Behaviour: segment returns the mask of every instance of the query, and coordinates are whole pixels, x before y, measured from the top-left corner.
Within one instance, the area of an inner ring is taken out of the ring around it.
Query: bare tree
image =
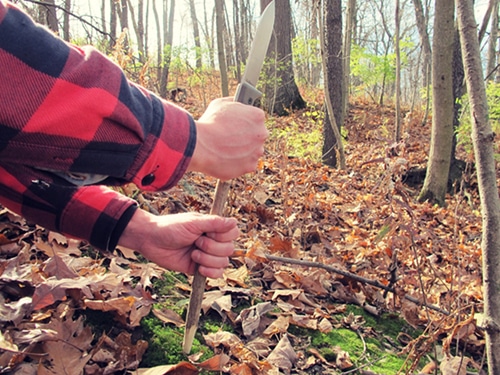
[[[57,8],[54,0],[46,0],[46,1],[38,3],[38,14],[37,21],[42,24],[47,25],[49,29],[56,33],[60,32],[59,31],[59,27],[57,17]]]
[[[350,83],[350,66],[351,54],[353,35],[355,31],[356,25],[356,0],[348,0],[347,6],[346,17],[346,23],[344,36],[343,51],[344,62],[343,69],[343,77],[344,75],[342,90],[342,97],[343,101],[342,106],[342,115],[344,119],[347,114],[349,105]]]
[[[220,72],[221,78],[221,84],[222,96],[229,96],[228,77],[227,72],[226,59],[224,45],[224,24],[224,5],[223,0],[215,0],[216,23],[217,27],[217,46],[219,65]]]
[[[429,200],[444,206],[451,160],[453,132],[453,84],[452,65],[454,41],[454,4],[448,0],[435,0],[434,33],[432,51],[432,83],[433,117],[430,150],[426,176],[418,200],[423,201]]]
[[[340,130],[344,120],[342,116],[343,111],[342,104],[342,79],[336,79],[336,77],[343,77],[342,70],[343,65],[342,56],[342,31],[341,0],[323,0],[323,15],[317,18],[321,20],[320,29],[321,41],[325,90],[325,98],[326,112],[323,127],[323,138],[322,161],[327,165],[335,167],[345,168],[345,159],[344,152]]]
[[[64,40],[69,41],[70,41],[70,24],[69,22],[71,10],[71,0],[65,0],[64,2],[63,23],[63,34],[62,36]]]
[[[497,184],[493,145],[495,137],[488,119],[488,110],[486,94],[483,77],[479,45],[476,30],[476,24],[472,2],[468,0],[456,0],[460,35],[466,78],[466,82],[470,100],[470,109],[472,128],[472,137],[475,156],[482,217],[482,250],[484,305],[486,340],[486,349],[488,360],[488,370],[490,375],[500,374],[500,313],[500,256],[500,202]]]
[[[487,75],[487,80],[493,81],[497,63],[497,46],[498,38],[499,16],[499,0],[494,0],[491,22],[489,42],[488,43],[487,69],[486,71]]]
[[[136,35],[137,45],[138,50],[139,54],[139,61],[144,62],[146,59],[146,54],[144,38],[144,25],[143,21],[144,15],[144,4],[143,0],[138,0],[137,7],[137,17],[135,13],[134,7],[131,3],[131,0],[127,0],[128,8],[130,12],[132,20],[132,24]]]
[[[170,6],[168,6],[168,0],[163,0],[163,23],[164,27],[163,38],[162,61],[161,66],[160,89],[159,91],[161,96],[165,98],[168,96],[168,89],[167,85],[168,81],[170,66],[172,50],[173,34],[173,29],[175,9],[175,4],[174,0],[170,0]]]
[[[394,38],[395,42],[396,64],[395,100],[395,135],[394,137],[396,142],[399,142],[401,138],[401,61],[400,38],[400,1],[396,0],[395,5],[395,36]]]
[[[202,67],[202,63],[201,44],[198,18],[197,20],[196,8],[194,0],[189,0],[190,8],[190,12],[193,30],[193,34],[195,46],[196,62],[196,67],[201,70]]]
[[[299,109],[304,108],[306,104],[299,91],[295,79],[295,75],[293,69],[293,64],[291,43],[292,37],[291,12],[290,4],[289,0],[275,0],[276,12],[276,17],[274,25],[274,34],[271,40],[267,56],[271,62],[267,69],[267,74],[269,81],[265,89],[265,107],[272,113],[282,116],[288,114],[289,109]],[[270,0],[261,0],[261,11],[270,3]]]

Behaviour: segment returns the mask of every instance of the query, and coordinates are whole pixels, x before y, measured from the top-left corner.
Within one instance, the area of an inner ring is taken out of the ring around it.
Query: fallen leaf
[[[211,371],[222,371],[223,367],[229,362],[230,358],[228,355],[222,353],[218,355],[214,356],[207,360],[197,364],[197,366],[204,370]]]
[[[467,375],[467,366],[470,360],[468,357],[462,357],[454,356],[452,357],[447,357],[443,358],[442,362],[441,362],[439,367],[443,375]]]
[[[170,365],[158,366],[148,369],[138,369],[137,372],[138,375],[164,375],[168,374],[173,375],[194,375],[199,373],[199,370],[193,365],[188,362],[181,362],[175,365]]]
[[[289,340],[287,335],[285,334],[280,340],[277,345],[268,357],[268,361],[272,364],[276,366],[285,371],[285,373],[290,373],[290,371],[297,360],[297,356]]]
[[[185,325],[183,318],[177,313],[170,309],[162,309],[154,308],[152,311],[155,316],[163,322],[169,324],[173,324],[177,327],[181,327]]]

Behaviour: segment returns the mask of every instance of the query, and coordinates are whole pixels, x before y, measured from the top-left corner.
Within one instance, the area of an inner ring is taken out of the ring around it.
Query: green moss
[[[380,332],[390,337],[396,341],[398,336],[401,332],[407,334],[414,338],[418,337],[422,332],[414,329],[406,323],[406,321],[395,314],[391,313],[384,313],[379,316],[375,316],[368,313],[361,307],[354,305],[347,305],[345,314],[351,313],[355,315],[362,316],[365,321],[364,327],[372,327],[378,332]]]
[[[153,288],[157,294],[163,296],[167,296],[178,293],[177,288],[177,284],[188,284],[187,278],[184,274],[173,272],[165,272],[161,278],[154,279],[153,284]]]
[[[164,324],[152,314],[141,321],[141,326],[143,329],[144,338],[148,341],[149,345],[141,363],[141,367],[150,367],[169,364],[175,364],[186,360],[186,357],[182,350],[182,346],[184,330],[180,328]],[[192,353],[200,352],[204,353],[200,361],[210,358],[212,355],[211,349],[201,344],[197,337],[195,337],[192,347]]]
[[[404,374],[406,357],[398,354],[400,350],[392,345],[397,342],[398,335],[402,332],[406,333],[413,337],[417,337],[418,333],[403,320],[396,316],[387,314],[377,317],[369,314],[357,306],[347,306],[346,313],[336,317],[340,320],[347,315],[352,314],[356,316],[362,316],[365,322],[358,332],[347,328],[340,328],[334,329],[328,333],[323,333],[295,327],[290,327],[290,332],[299,337],[311,337],[310,346],[315,348],[330,362],[335,363],[339,350],[347,352],[355,367],[362,367],[373,372],[387,375],[398,374],[401,370]],[[366,330],[362,327],[371,328]]]

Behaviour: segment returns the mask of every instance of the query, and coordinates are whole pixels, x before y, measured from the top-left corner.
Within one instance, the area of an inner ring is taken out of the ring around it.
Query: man
[[[138,208],[136,202],[106,186],[133,182],[141,189],[155,191],[167,189],[175,185],[187,170],[197,171],[225,180],[253,171],[263,152],[263,145],[268,134],[264,124],[264,113],[259,109],[234,102],[226,98],[213,101],[199,120],[195,121],[187,112],[127,80],[119,67],[93,48],[74,46],[66,43],[35,23],[16,6],[4,0],[0,0],[0,204],[49,229],[86,240],[97,248],[113,250],[117,244],[133,249],[160,266],[185,273],[193,273],[197,263],[200,273],[208,277],[220,277],[234,248],[232,242],[239,234],[235,219],[192,213],[161,216],[155,216]]]

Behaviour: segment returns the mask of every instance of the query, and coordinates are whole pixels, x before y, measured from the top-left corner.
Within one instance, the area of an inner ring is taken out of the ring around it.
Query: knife
[[[247,63],[243,77],[237,88],[234,101],[250,105],[255,105],[257,100],[262,97],[262,93],[255,87],[257,83],[268,48],[274,26],[275,12],[274,0],[272,0],[261,15],[247,61]],[[197,329],[206,282],[206,278],[196,271],[194,275],[186,320],[185,330],[183,344],[183,351],[186,355],[190,353],[194,337]],[[216,215],[222,216],[230,186],[230,182],[218,180],[216,185],[214,201],[210,213]]]

